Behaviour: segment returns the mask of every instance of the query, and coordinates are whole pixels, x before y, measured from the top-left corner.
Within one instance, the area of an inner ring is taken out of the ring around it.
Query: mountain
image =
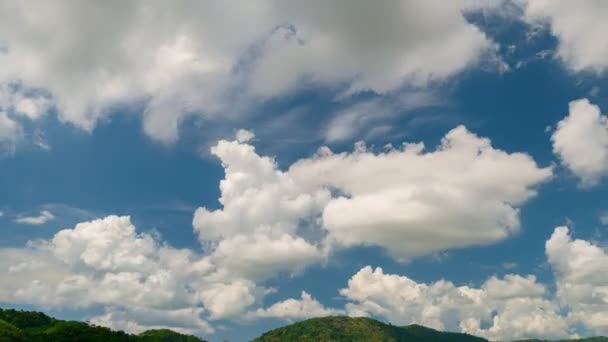
[[[296,323],[267,332],[251,342],[340,342],[344,341],[353,342],[366,342],[370,341],[387,342],[487,342],[486,339],[466,334],[459,333],[443,332],[415,324],[407,326],[397,326],[383,323],[373,319],[360,317],[354,318],[337,316],[333,317],[315,318]],[[608,342],[608,337],[593,337],[583,339],[555,341],[553,342]],[[546,340],[530,339],[515,342],[551,342]]]
[[[319,317],[299,322],[270,331],[255,339],[251,342],[418,342],[487,342],[486,339],[462,333],[443,332],[415,324],[407,326],[396,326],[368,318],[361,317],[355,318],[341,316]],[[25,311],[10,309],[0,309],[0,342],[79,342],[84,341],[107,342],[206,342],[198,337],[182,334],[166,329],[147,330],[137,335],[128,334],[122,331],[114,331],[107,328],[88,324],[83,322],[59,320],[48,316],[40,312]],[[594,337],[586,339],[554,341],[557,342],[608,342],[608,337]],[[515,342],[550,342],[545,340],[531,339]]]
[[[23,311],[11,309],[0,309],[0,342],[78,342],[82,341],[105,342],[121,342],[125,341],[132,342],[206,342],[196,336],[184,335],[167,329],[149,330],[137,335],[128,334],[122,331],[113,331],[108,328],[90,325],[83,322],[59,320],[38,312]]]
[[[454,342],[485,342],[485,339],[461,333],[447,333],[417,325],[401,327],[383,323],[373,319],[360,317],[354,318],[335,316],[336,317],[313,318],[270,331],[253,340],[253,342],[337,342],[341,341],[358,342],[376,341],[387,342],[435,342],[439,341]]]

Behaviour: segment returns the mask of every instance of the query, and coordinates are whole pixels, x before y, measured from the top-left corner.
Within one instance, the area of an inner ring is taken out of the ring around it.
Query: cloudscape
[[[311,318],[330,316],[368,317],[399,326],[417,324],[443,331],[468,333],[494,341],[534,338],[563,339],[608,334],[608,1],[495,0],[443,1],[385,0],[124,1],[0,1],[0,307],[34,311],[133,333],[164,328],[214,341],[249,341],[266,331]]]

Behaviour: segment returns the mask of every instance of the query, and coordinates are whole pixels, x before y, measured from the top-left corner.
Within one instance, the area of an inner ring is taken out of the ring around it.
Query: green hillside
[[[339,316],[315,318],[296,323],[267,332],[251,342],[389,342],[488,342],[482,338],[460,333],[443,332],[415,324],[403,327],[386,324],[376,320],[362,317],[354,318]],[[0,309],[0,342],[78,342],[82,341],[105,342],[206,342],[195,336],[185,335],[166,329],[149,330],[136,335],[128,334],[122,331],[113,331],[108,328],[90,325],[83,322],[59,320],[48,316],[42,313],[9,309]],[[594,337],[576,340],[563,340],[554,342],[608,342],[608,337]],[[550,342],[545,340],[531,339],[516,342]]]
[[[417,325],[402,327],[386,324],[369,318],[329,317],[314,318],[270,331],[257,338],[253,342],[334,342],[343,341],[362,342],[367,341],[390,342],[427,342],[438,341],[461,342],[482,342],[487,340],[481,338],[459,333],[445,333]]]
[[[483,342],[488,340],[482,338],[460,333],[443,332],[415,324],[403,327],[386,324],[370,318],[326,317],[311,319],[299,322],[267,332],[252,342],[340,342],[344,341],[353,342],[375,341],[382,342]],[[553,342],[608,342],[608,337],[593,337],[584,339],[555,341]],[[548,341],[531,339],[516,342],[550,342]]]
[[[105,342],[121,342],[125,341],[136,342],[205,342],[197,337],[180,334],[167,329],[155,330],[150,330],[137,335],[128,334],[122,331],[113,331],[108,328],[90,325],[83,322],[58,320],[39,312],[33,312],[8,309],[0,309],[0,342],[78,342],[82,341]]]

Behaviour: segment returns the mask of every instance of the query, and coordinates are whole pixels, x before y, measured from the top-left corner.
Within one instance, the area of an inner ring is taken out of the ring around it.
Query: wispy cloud
[[[55,218],[54,214],[47,210],[42,210],[38,216],[23,216],[19,217],[14,220],[16,223],[32,225],[41,225]]]

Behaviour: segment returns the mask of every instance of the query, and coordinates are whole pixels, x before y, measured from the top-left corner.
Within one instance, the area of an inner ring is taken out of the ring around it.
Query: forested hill
[[[402,327],[387,324],[368,318],[353,318],[337,316],[311,319],[269,331],[253,341],[256,342],[330,342],[347,341],[358,342],[371,341],[394,342],[432,342],[436,341],[457,342],[483,342],[488,340],[466,334],[441,332],[418,325],[413,325]]]
[[[488,340],[467,334],[444,332],[439,331],[419,325],[397,326],[386,324],[370,318],[353,318],[338,316],[334,317],[314,318],[296,323],[267,332],[252,342],[340,342],[344,341],[357,342],[379,341],[384,342],[483,342]],[[585,339],[556,341],[554,342],[608,342],[608,337],[594,337]],[[527,340],[517,342],[549,342],[541,340]]]
[[[184,335],[167,329],[149,330],[137,335],[128,334],[122,331],[113,331],[108,328],[90,325],[83,322],[59,320],[48,316],[42,313],[9,309],[0,309],[0,342],[80,342],[84,341],[103,342],[121,342],[125,341],[134,342],[206,342],[194,336]]]
[[[398,326],[383,323],[373,319],[360,317],[354,318],[339,316],[315,318],[299,322],[270,331],[253,340],[253,342],[411,342],[488,342],[482,338],[460,333],[443,332],[418,325]],[[79,342],[83,341],[104,342],[206,342],[195,336],[181,334],[167,329],[149,330],[137,335],[128,334],[122,331],[114,331],[104,327],[90,325],[83,322],[59,320],[48,316],[40,312],[23,311],[11,309],[0,309],[0,342]],[[608,337],[594,337],[577,340],[564,340],[558,342],[608,342]],[[523,340],[518,342],[549,342],[542,340]]]

